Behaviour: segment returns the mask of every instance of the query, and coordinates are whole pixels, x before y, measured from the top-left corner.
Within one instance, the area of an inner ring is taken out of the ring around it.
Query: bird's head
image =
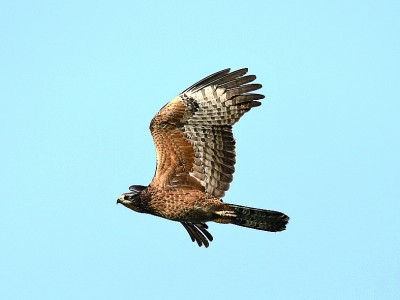
[[[146,188],[143,186],[132,186],[129,188],[132,192],[124,193],[117,199],[117,204],[121,204],[137,212],[143,212],[143,209],[140,196],[140,192]]]
[[[139,197],[138,193],[130,192],[129,193],[125,193],[120,196],[119,197],[117,200],[117,204],[121,204],[128,208],[129,208],[137,212],[141,212],[142,211],[140,207],[140,195]]]

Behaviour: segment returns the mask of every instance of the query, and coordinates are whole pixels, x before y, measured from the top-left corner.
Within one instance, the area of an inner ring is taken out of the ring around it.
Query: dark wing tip
[[[230,72],[230,68],[226,68],[226,69],[221,70],[210,75],[206,77],[195,83],[182,92],[180,93],[182,94],[188,92],[201,86],[205,86],[218,79],[224,76]]]
[[[181,223],[187,231],[190,237],[193,242],[197,242],[198,246],[200,247],[204,245],[207,249],[209,246],[209,241],[210,243],[213,239],[212,235],[207,230],[208,226],[204,223],[195,223],[197,224],[186,222],[181,222]]]
[[[138,185],[131,185],[129,188],[129,190],[133,192],[137,192],[137,193],[142,191],[143,190],[147,188],[146,186]]]

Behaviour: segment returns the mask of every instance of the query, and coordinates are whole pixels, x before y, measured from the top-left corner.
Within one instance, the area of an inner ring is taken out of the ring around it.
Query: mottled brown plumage
[[[181,222],[193,241],[197,242],[199,246],[208,247],[213,238],[207,230],[206,222],[229,223],[250,228],[268,231],[279,231],[284,230],[289,218],[284,214],[279,212],[253,208],[224,203],[221,199],[229,188],[235,169],[235,140],[232,133],[232,127],[247,111],[262,104],[258,100],[264,99],[263,95],[252,92],[261,88],[261,84],[251,84],[257,76],[246,74],[248,69],[242,69],[232,72],[228,68],[209,76],[196,83],[184,91],[162,108],[151,121],[150,130],[156,147],[157,165],[155,175],[149,186],[130,186],[131,192],[121,195],[117,202],[137,212],[148,213],[168,219]]]

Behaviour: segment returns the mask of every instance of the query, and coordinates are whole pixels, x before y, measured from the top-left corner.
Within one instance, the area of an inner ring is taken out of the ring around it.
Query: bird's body
[[[205,222],[230,223],[241,226],[268,231],[283,231],[289,218],[283,213],[223,203],[222,198],[228,189],[233,177],[236,156],[235,151],[235,140],[232,133],[232,125],[236,123],[244,113],[261,104],[258,100],[264,98],[262,94],[249,93],[262,87],[258,84],[250,84],[256,77],[252,75],[244,76],[248,69],[242,69],[232,72],[228,68],[211,75],[190,87],[163,107],[151,121],[150,128],[156,148],[157,166],[153,181],[147,186],[130,186],[131,192],[121,195],[118,202],[135,211],[154,215],[175,221],[181,222],[193,240],[207,248],[212,237]]]
[[[148,213],[168,219],[183,222],[187,221],[196,222],[202,222],[213,221],[213,212],[216,211],[224,206],[220,199],[210,196],[198,190],[184,190],[180,189],[168,190],[162,190],[149,186],[140,193],[140,203],[138,206],[142,208],[144,213]]]

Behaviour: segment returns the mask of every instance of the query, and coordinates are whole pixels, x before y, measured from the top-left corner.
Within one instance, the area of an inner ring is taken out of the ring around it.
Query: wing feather
[[[187,231],[192,241],[194,242],[196,241],[200,248],[203,244],[207,248],[209,245],[209,241],[211,242],[213,239],[212,235],[208,232],[208,226],[204,223],[195,223],[197,224],[185,222],[181,222],[181,223]]]
[[[150,125],[150,129],[156,146],[157,162],[156,172],[151,185],[163,188],[180,188],[197,189],[205,192],[214,197],[222,197],[229,188],[235,169],[235,141],[232,131],[232,127],[248,110],[261,104],[258,100],[264,99],[263,95],[252,92],[261,88],[260,84],[251,83],[256,79],[256,75],[245,75],[248,69],[244,68],[233,72],[227,69],[215,73],[199,81],[187,89],[163,107],[153,119]]]
[[[197,82],[191,86],[181,93],[182,94],[189,92],[194,92],[211,84],[215,81],[222,78],[226,78],[226,76],[224,76],[230,72],[230,70],[229,68],[217,72],[208,76],[205,78]]]

